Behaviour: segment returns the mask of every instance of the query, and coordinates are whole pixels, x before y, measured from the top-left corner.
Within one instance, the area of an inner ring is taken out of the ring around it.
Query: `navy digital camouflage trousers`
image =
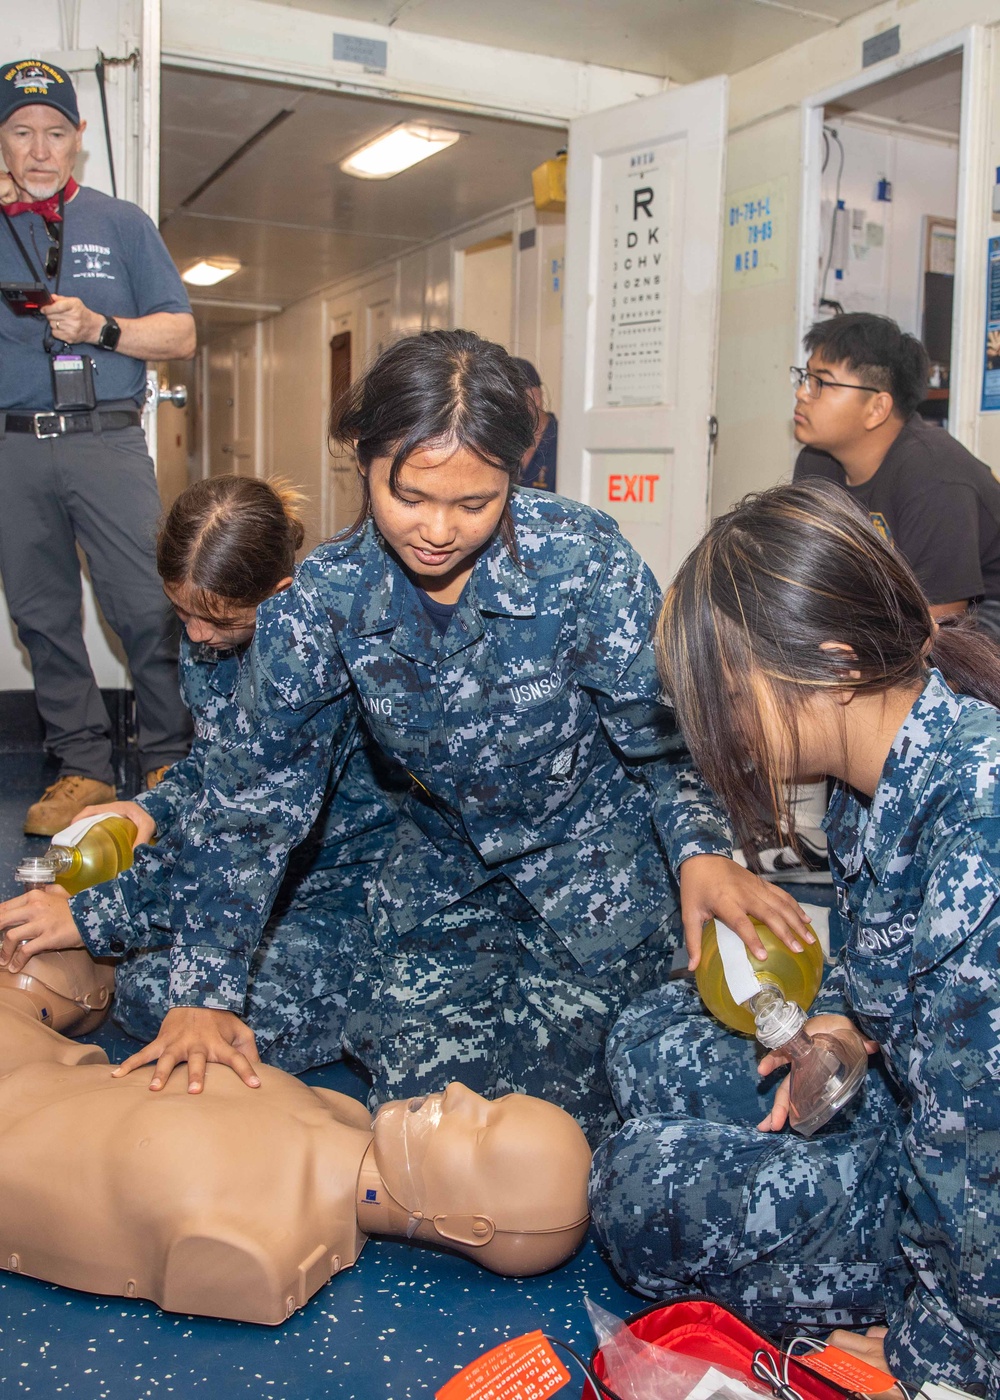
[[[561,1105],[577,1119],[593,1144],[602,1139],[618,1122],[603,1066],[606,1034],[622,1007],[643,991],[666,979],[679,938],[679,921],[672,906],[663,925],[641,945],[591,975],[585,972],[532,906],[505,877],[498,877],[424,921],[412,933],[397,935],[381,905],[375,908],[372,931],[373,949],[351,986],[346,1039],[349,1050],[374,1077],[371,1104],[436,1091],[455,1079],[490,1098],[511,1092],[525,1092]]]
[[[247,998],[242,1017],[254,1032],[260,1057],[266,1063],[296,1074],[341,1058],[347,987],[358,968],[367,933],[365,908],[374,868],[371,862],[312,871],[288,896],[281,890],[251,964]],[[170,952],[168,944],[132,954],[117,966],[113,1016],[128,1033],[147,1042],[153,1039],[168,1008]]]
[[[888,1303],[901,1297],[904,1273],[897,1242],[903,1208],[898,1189],[901,1115],[887,1077],[871,1069],[861,1096],[809,1140],[790,1132],[760,1133],[755,1127],[768,1113],[780,1073],[759,1080],[757,1043],[726,1030],[705,1013],[692,979],[683,977],[641,997],[624,1012],[608,1037],[608,1075],[625,1124],[595,1152],[590,1190],[592,1218],[617,1272],[631,1288],[658,1300],[698,1291],[743,1310],[762,1330],[778,1336],[787,1328],[860,1327],[885,1321]]]

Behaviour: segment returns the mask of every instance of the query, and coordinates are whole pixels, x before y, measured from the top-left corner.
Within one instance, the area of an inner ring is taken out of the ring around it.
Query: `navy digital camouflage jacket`
[[[156,845],[137,847],[133,866],[118,878],[81,892],[71,900],[72,913],[90,951],[96,956],[115,955],[162,940],[161,921],[173,867],[186,838],[186,822],[200,800],[207,757],[215,746],[235,742],[249,733],[243,671],[247,651],[221,651],[183,638],[180,651],[180,690],[194,722],[194,741],[186,758],[172,765],[156,788],[135,798],[157,822]],[[369,745],[356,742],[334,790],[330,787],[311,830],[291,854],[286,878],[297,886],[312,872],[384,859],[401,798],[408,784]]]
[[[212,747],[227,738],[233,726],[239,723],[238,693],[241,663],[247,650],[221,650],[202,644],[193,644],[184,633],[180,644],[179,677],[181,696],[191,714],[194,727],[194,739],[186,757],[170,766],[160,782],[153,790],[139,794],[134,800],[154,818],[159,836],[165,835],[200,792],[206,755]]]
[[[1000,711],[952,692],[935,670],[894,741],[870,807],[846,789],[836,793],[826,820],[840,908],[851,928],[842,959],[820,995],[824,1006],[842,993],[865,1034],[877,1041],[903,1093],[907,1114],[899,1184],[906,1202],[901,1244],[911,1270],[912,1285],[890,1322],[885,1351],[890,1368],[903,1376],[927,1376],[965,1387],[976,1384],[994,1398],[1000,1390]]]
[[[243,743],[211,752],[202,796],[172,886],[172,1003],[238,1008],[242,1003],[247,964],[287,850],[307,830],[359,717],[380,747],[407,770],[414,784],[381,879],[381,895],[400,933],[499,873],[508,876],[585,968],[622,955],[674,913],[676,897],[668,869],[692,854],[730,852],[729,830],[697,776],[684,766],[685,752],[670,710],[660,701],[651,639],[660,597],[654,578],[610,519],[586,506],[541,492],[519,490],[512,499],[518,558],[496,537],[480,556],[445,634],[439,634],[405,574],[369,522],[359,533],[321,546],[300,567],[292,587],[261,606],[251,660],[253,732]]]

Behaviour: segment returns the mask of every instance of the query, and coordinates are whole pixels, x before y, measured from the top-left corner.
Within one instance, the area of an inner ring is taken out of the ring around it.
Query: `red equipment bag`
[[[728,1368],[758,1387],[768,1383],[777,1395],[790,1388],[805,1400],[843,1400],[843,1396],[856,1396],[860,1390],[842,1386],[811,1369],[799,1359],[787,1356],[773,1340],[757,1331],[748,1320],[736,1312],[703,1296],[692,1296],[664,1304],[655,1304],[625,1321],[626,1325],[635,1337],[642,1341],[703,1362]],[[621,1400],[604,1382],[604,1359],[599,1350],[594,1349],[588,1370],[594,1389],[605,1400]],[[766,1382],[752,1370],[755,1355],[765,1352],[774,1368],[775,1383]],[[584,1389],[583,1400],[592,1400],[593,1392],[589,1386]],[[886,1375],[886,1390],[894,1383]]]

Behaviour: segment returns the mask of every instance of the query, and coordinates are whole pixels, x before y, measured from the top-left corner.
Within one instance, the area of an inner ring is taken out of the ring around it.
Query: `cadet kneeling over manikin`
[[[360,1103],[337,1092],[309,1087],[288,1073],[261,1065],[259,1089],[251,1093],[227,1066],[210,1065],[204,1095],[189,1095],[184,1075],[173,1076],[157,1096],[147,1092],[152,1067],[112,1079],[103,1049],[64,1038],[92,1020],[94,1003],[107,1002],[108,974],[82,950],[33,957],[30,976],[0,974],[0,1267],[91,1292],[151,1299],[166,1310],[271,1324],[280,1323],[358,1256],[369,1234],[382,1233],[449,1247],[500,1274],[529,1275],[553,1268],[568,1258],[586,1233],[590,1152],[580,1128],[564,1110],[535,1098],[513,1094],[490,1102],[457,1083],[422,1099],[384,1104],[373,1119]]]

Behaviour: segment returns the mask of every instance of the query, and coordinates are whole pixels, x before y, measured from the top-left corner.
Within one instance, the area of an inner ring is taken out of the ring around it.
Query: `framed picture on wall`
[[[921,337],[933,365],[931,386],[946,384],[950,369],[956,236],[956,222],[954,218],[924,216],[924,254],[923,259]]]
[[[925,215],[924,220],[924,272],[939,275],[955,276],[956,219]]]

